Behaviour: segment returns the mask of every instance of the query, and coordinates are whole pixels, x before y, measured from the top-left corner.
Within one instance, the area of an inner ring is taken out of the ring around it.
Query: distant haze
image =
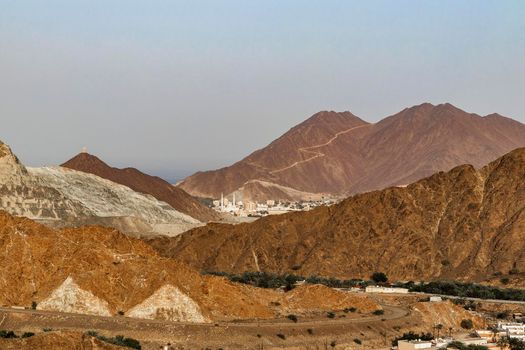
[[[0,14],[0,140],[9,144],[27,165],[60,164],[78,153],[82,147],[114,166],[132,166],[172,181],[197,171],[226,166],[263,146],[319,110],[348,110],[368,121],[376,121],[407,107],[424,102],[438,103],[449,102],[467,111],[483,115],[495,112],[525,122],[525,1],[302,1],[216,1],[52,0],[46,1],[2,0]]]

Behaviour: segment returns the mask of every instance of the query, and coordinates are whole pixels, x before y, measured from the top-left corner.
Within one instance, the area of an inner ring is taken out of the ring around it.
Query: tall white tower
[[[233,193],[233,207],[235,207],[236,200],[235,197],[235,193]]]
[[[224,211],[224,197],[222,192],[221,195],[221,212]]]

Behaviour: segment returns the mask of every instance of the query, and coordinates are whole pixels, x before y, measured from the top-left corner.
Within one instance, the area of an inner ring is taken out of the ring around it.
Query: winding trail
[[[325,155],[324,153],[312,150],[314,149],[324,147],[330,144],[334,141],[340,136],[344,134],[348,133],[354,130],[370,126],[375,124],[366,124],[362,125],[338,132],[334,136],[324,143],[312,146],[299,148],[298,151],[307,154],[314,154],[311,157],[300,161],[297,161],[292,164],[288,166],[283,168],[270,171],[270,174],[273,174],[285,171],[292,168],[304,163],[308,162],[317,158],[324,157]]]

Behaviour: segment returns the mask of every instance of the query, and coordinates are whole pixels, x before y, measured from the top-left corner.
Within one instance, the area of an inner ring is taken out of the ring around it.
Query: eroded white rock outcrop
[[[87,314],[103,316],[111,316],[108,302],[97,297],[91,292],[81,289],[78,284],[77,285],[70,275],[60,286],[51,293],[49,297],[42,301],[37,305],[37,309],[62,312]]]
[[[130,309],[125,315],[129,317],[148,319],[159,319],[171,321],[188,322],[207,322],[209,321],[202,313],[198,304],[187,295],[180,291],[177,287],[168,284],[160,288],[152,295],[141,303]]]
[[[22,165],[8,146],[0,142],[0,208],[15,216],[21,216],[42,222],[54,227],[96,224],[113,227],[127,233],[157,233],[169,235],[175,235],[202,224],[197,220],[176,210],[168,204],[160,201],[149,195],[138,193],[127,187],[91,174],[60,167],[49,167],[33,168]]]

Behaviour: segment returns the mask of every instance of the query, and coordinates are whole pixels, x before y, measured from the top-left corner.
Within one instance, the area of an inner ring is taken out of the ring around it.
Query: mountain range
[[[88,173],[77,171],[62,167],[47,167],[33,168],[24,166],[6,144],[0,142],[0,208],[13,215],[27,217],[54,227],[80,226],[97,224],[115,228],[130,234],[160,234],[175,235],[195,226],[202,225],[202,222],[188,215],[178,211],[168,204],[158,200],[152,196],[139,193],[130,188]]]
[[[322,207],[309,211],[265,217],[248,224],[230,225],[217,223],[193,229],[175,238],[158,238],[148,241],[163,256],[177,258],[200,270],[233,272],[260,271],[329,276],[343,278],[368,278],[374,271],[382,271],[395,280],[427,280],[438,279],[483,280],[503,274],[525,272],[525,243],[523,239],[525,224],[525,148],[519,148],[501,157],[478,170],[472,165],[461,165],[447,172],[440,172],[404,187],[393,187],[352,196],[335,205]]]
[[[376,123],[369,123],[348,112],[319,112],[304,122],[294,127],[264,148],[256,151],[237,163],[218,170],[199,172],[183,180],[178,186],[194,196],[215,198],[235,193],[238,199],[257,201],[272,199],[286,201],[316,199],[326,196],[342,197],[396,185],[405,185],[439,171],[447,171],[458,165],[468,163],[478,167],[516,148],[525,146],[525,125],[497,114],[482,116],[466,112],[449,104],[434,105],[425,103],[404,110]]]

